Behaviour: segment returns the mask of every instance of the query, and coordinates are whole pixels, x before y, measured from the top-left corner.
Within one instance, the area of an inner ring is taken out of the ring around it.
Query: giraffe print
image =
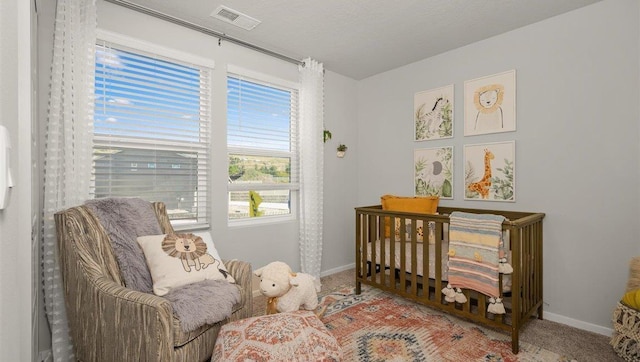
[[[476,192],[480,195],[482,199],[488,199],[489,192],[491,184],[491,160],[494,159],[494,155],[489,149],[485,149],[484,164],[484,174],[482,178],[478,182],[470,183],[468,186],[468,190]]]

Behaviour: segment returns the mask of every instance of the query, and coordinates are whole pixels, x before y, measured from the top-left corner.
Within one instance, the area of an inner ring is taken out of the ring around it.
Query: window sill
[[[210,226],[206,223],[200,223],[193,221],[186,221],[176,220],[171,222],[173,228],[175,232],[182,231],[188,231],[205,230],[209,230]]]
[[[278,224],[294,222],[297,222],[297,218],[292,215],[287,215],[285,216],[264,216],[255,218],[251,218],[239,219],[228,220],[228,228],[238,228],[260,226]]]

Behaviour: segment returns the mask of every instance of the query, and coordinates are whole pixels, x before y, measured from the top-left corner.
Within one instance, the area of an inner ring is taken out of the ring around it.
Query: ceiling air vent
[[[214,18],[227,22],[242,28],[246,30],[251,30],[257,26],[260,22],[260,21],[240,12],[229,8],[225,6],[221,5],[210,15]]]

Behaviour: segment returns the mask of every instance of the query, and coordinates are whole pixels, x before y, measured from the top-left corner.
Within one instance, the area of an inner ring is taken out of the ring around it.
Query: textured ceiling
[[[354,0],[271,0],[267,1],[243,0],[128,0],[129,2],[171,15],[247,42],[300,60],[309,56],[323,63],[327,69],[358,80],[545,19],[599,1],[595,0]],[[259,25],[250,32],[209,16],[219,5],[223,5],[262,21]]]

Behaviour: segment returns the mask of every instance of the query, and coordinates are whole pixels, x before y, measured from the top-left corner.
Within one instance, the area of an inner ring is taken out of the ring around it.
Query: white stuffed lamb
[[[280,312],[289,312],[297,310],[301,308],[308,310],[315,310],[318,305],[318,298],[314,283],[315,278],[309,274],[301,273],[296,273],[290,280],[291,287],[288,292],[279,298],[277,305],[277,310]]]
[[[317,295],[314,283],[315,278],[310,275],[303,273],[293,273],[290,267],[285,263],[277,261],[269,264],[261,268],[254,271],[255,275],[261,278],[260,283],[260,292],[268,298],[267,303],[266,313],[271,314],[279,312],[289,312],[297,310],[301,307],[308,310],[314,310],[318,304]]]

